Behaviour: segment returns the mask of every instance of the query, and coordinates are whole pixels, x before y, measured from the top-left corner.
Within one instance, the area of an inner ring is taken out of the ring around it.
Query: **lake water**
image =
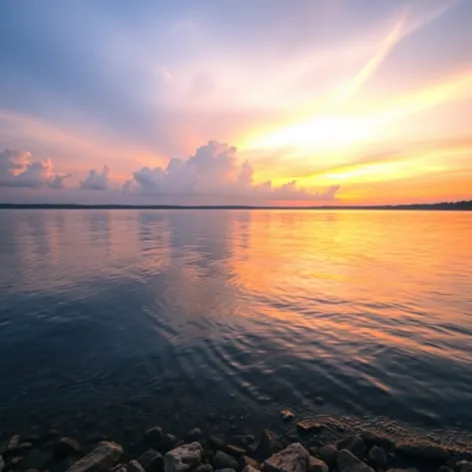
[[[324,413],[349,425],[366,424],[399,435],[419,432],[442,435],[450,441],[468,441],[472,432],[472,212],[325,211],[154,211],[0,210],[0,423],[5,434],[32,427],[69,429],[80,436],[85,431],[131,434],[158,423],[177,433],[193,426],[222,431],[249,430],[264,426],[281,428],[280,408],[291,407],[300,418]]]

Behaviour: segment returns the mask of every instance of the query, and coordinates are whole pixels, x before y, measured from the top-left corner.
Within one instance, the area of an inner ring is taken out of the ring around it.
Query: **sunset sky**
[[[5,0],[0,3],[0,202],[154,203],[199,204],[380,204],[472,199],[472,0],[245,0],[235,1],[177,0],[162,2],[151,0]]]

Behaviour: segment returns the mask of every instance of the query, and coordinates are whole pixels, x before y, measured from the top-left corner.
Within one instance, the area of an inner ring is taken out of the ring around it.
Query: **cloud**
[[[30,152],[13,151],[6,148],[0,155],[0,186],[36,188],[49,187],[57,189],[64,187],[63,183],[66,178],[70,177],[70,174],[61,176],[53,173],[53,165],[50,159],[43,161],[32,161]]]
[[[152,168],[144,167],[133,173],[133,177],[124,184],[123,193],[134,194],[186,196],[214,196],[235,197],[245,200],[269,201],[278,200],[286,200],[329,201],[335,199],[339,186],[331,186],[326,191],[315,192],[299,188],[295,180],[280,186],[274,186],[270,180],[262,183],[255,183],[253,166],[248,161],[240,162],[237,156],[237,148],[217,141],[210,141],[209,143],[198,148],[194,154],[185,160],[174,158],[170,160],[166,168],[158,167]]]
[[[80,185],[82,189],[95,190],[110,190],[110,168],[105,165],[101,173],[98,173],[95,169],[91,169],[88,176],[82,181]]]

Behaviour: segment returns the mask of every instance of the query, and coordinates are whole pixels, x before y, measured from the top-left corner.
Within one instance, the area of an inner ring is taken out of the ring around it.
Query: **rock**
[[[123,453],[121,446],[113,442],[103,441],[90,453],[85,456],[78,461],[71,467],[68,470],[68,472],[108,472],[118,461]],[[43,467],[39,468],[43,470]]]
[[[2,456],[0,454],[0,472],[3,472],[4,466],[5,468],[5,463]]]
[[[75,440],[67,437],[63,437],[57,442],[54,447],[54,457],[58,459],[62,459],[70,455],[80,452],[80,447],[79,443]]]
[[[161,472],[164,467],[164,459],[160,453],[153,449],[148,449],[139,457],[137,461],[142,467],[146,472]]]
[[[454,472],[449,467],[445,466],[440,466],[438,470],[438,472]]]
[[[327,444],[319,449],[318,451],[318,455],[330,468],[333,467],[336,463],[337,447],[333,444]]]
[[[172,434],[167,433],[164,437],[164,438],[162,442],[161,449],[166,452],[170,450],[175,448],[177,445],[177,438]]]
[[[7,448],[8,451],[12,451],[17,449],[20,441],[20,437],[19,435],[15,435],[11,437],[8,443]]]
[[[144,472],[145,469],[142,466],[137,460],[131,460],[128,464],[126,469],[124,469],[128,471],[126,472]]]
[[[385,469],[388,464],[388,458],[386,453],[381,447],[377,446],[373,446],[369,451],[367,456],[369,464],[373,467],[378,468]]]
[[[195,428],[189,431],[188,431],[186,436],[185,439],[190,442],[196,441],[200,439],[202,435],[202,430],[201,432],[200,428]]]
[[[294,412],[289,409],[282,409],[280,413],[283,420],[283,421],[287,422],[292,421],[295,417],[295,416]]]
[[[397,468],[390,468],[392,469],[388,469],[387,472],[419,472],[418,469],[414,468],[403,469]]]
[[[316,420],[312,419],[307,419],[300,421],[297,423],[297,427],[300,432],[306,433],[310,432],[314,430],[318,430],[324,427],[324,424]]]
[[[233,455],[231,456],[239,457],[244,455],[246,451],[247,450],[243,448],[235,445],[229,444],[230,445],[226,445],[225,450],[228,454]]]
[[[143,438],[146,443],[150,445],[155,446],[159,444],[163,439],[164,438],[164,434],[162,428],[158,426],[154,426],[146,431],[144,434]]]
[[[214,472],[236,472],[235,469],[230,468],[226,468],[224,469],[219,469]]]
[[[189,444],[185,444],[170,451],[166,454],[164,460],[165,472],[185,472],[195,467],[201,463],[203,452],[201,444],[197,442],[194,442]]]
[[[21,462],[22,462],[23,458],[19,456],[15,457],[10,461],[10,466],[13,468],[17,467]]]
[[[18,451],[23,451],[28,450],[33,448],[33,444],[30,442],[22,442],[24,443],[20,443],[17,448]]]
[[[261,433],[259,440],[254,442],[249,446],[249,450],[254,453],[258,457],[264,459],[268,458],[283,448],[282,444],[278,435],[272,431],[265,428]]]
[[[323,461],[319,459],[312,456],[309,457],[308,472],[329,472],[329,468],[327,464]]]
[[[219,450],[215,455],[213,459],[213,466],[215,470],[224,469],[239,469],[239,463],[233,456]]]
[[[246,465],[242,471],[243,472],[259,472],[259,470],[258,468],[254,468],[254,467],[250,465]]]
[[[260,469],[260,465],[258,461],[255,459],[245,455],[241,457],[241,463],[244,469],[245,468],[248,466],[253,469],[259,470]]]
[[[378,446],[388,451],[393,451],[395,447],[394,442],[387,437],[382,435],[380,435],[371,431],[364,431],[359,435],[364,441],[369,448],[374,446]]]
[[[339,472],[374,472],[374,470],[369,466],[356,457],[351,451],[344,449],[337,452],[336,457],[337,468]]]
[[[222,436],[216,435],[211,435],[209,438],[209,442],[211,446],[215,449],[220,449],[224,448],[225,442],[224,438]]]
[[[396,454],[420,461],[425,462],[431,462],[439,465],[448,461],[449,453],[443,447],[428,443],[401,443],[396,446],[395,450]]]
[[[263,463],[263,470],[266,472],[305,472],[308,470],[309,458],[310,457],[308,451],[299,443],[294,443],[283,450],[273,455]]]
[[[343,439],[337,443],[337,449],[342,450],[344,449],[349,451],[357,457],[362,460],[365,456],[367,448],[363,440],[360,436],[350,436]]]
[[[466,461],[467,460],[462,460],[456,464],[456,468],[457,472],[472,472],[472,462]]]
[[[49,450],[31,449],[24,455],[22,467],[25,469],[37,469],[42,470],[46,468],[48,464],[52,461],[53,456],[51,451]]]
[[[192,472],[213,472],[213,467],[209,464],[203,464],[194,469],[193,470]]]
[[[308,446],[308,450],[310,454],[310,455],[316,457],[318,454],[319,448],[315,446],[310,446],[309,448]]]

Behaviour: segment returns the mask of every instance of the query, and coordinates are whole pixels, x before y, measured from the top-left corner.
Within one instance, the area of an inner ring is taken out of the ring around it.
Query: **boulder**
[[[261,433],[258,441],[254,441],[249,447],[249,450],[254,453],[258,457],[264,459],[268,458],[273,455],[277,452],[281,450],[283,446],[278,435],[272,431],[265,428]]]
[[[329,468],[327,464],[323,461],[322,460],[312,456],[309,457],[308,472],[329,472]]]
[[[472,472],[472,462],[466,461],[467,460],[462,460],[456,464],[456,468],[457,472]]]
[[[348,450],[353,454],[360,459],[364,459],[367,449],[365,443],[360,436],[350,436],[340,440],[337,444],[337,450]]]
[[[159,444],[163,439],[164,438],[164,434],[162,428],[158,426],[154,426],[146,431],[144,434],[143,438],[145,442],[149,445],[155,446]]]
[[[146,472],[161,472],[164,467],[164,459],[161,454],[157,451],[153,449],[148,449],[139,457],[137,461],[142,467]]]
[[[222,451],[217,451],[213,459],[213,466],[215,470],[224,469],[238,469],[239,465],[238,461],[233,456],[226,453]]]
[[[369,450],[367,458],[370,465],[375,468],[385,469],[388,464],[388,458],[386,453],[380,446],[374,446]]]
[[[336,457],[337,468],[339,472],[374,472],[374,470],[369,466],[356,457],[353,453],[348,450],[344,449],[337,452]]]
[[[22,468],[26,470],[29,469],[37,469],[42,470],[46,468],[51,461],[53,457],[51,450],[32,449],[27,452],[23,458],[22,464]]]
[[[330,468],[334,466],[336,464],[336,460],[337,448],[334,444],[327,444],[319,449],[318,451],[318,455]]]
[[[73,466],[68,469],[68,472],[108,472],[118,461],[123,453],[121,446],[113,442],[103,441],[90,453],[79,460]],[[43,466],[38,468],[43,469]]]
[[[273,455],[263,463],[263,470],[266,472],[305,472],[308,470],[309,458],[310,456],[308,451],[299,443],[294,443],[283,450]]]
[[[136,460],[132,460],[128,463],[127,468],[127,472],[144,472],[145,470],[140,463]]]
[[[295,414],[292,410],[288,409],[282,409],[280,413],[283,420],[283,421],[287,422],[291,421],[295,418]]]
[[[54,457],[57,459],[63,459],[68,456],[80,452],[80,447],[79,443],[75,440],[67,437],[63,437],[55,444],[54,449]]]
[[[401,443],[396,446],[395,451],[397,455],[411,458],[418,461],[435,463],[437,465],[447,462],[449,455],[447,450],[440,446],[429,443]]]
[[[194,442],[192,443],[182,445],[166,453],[164,463],[165,472],[185,472],[197,466],[201,463],[203,454],[203,448],[199,442]]]

